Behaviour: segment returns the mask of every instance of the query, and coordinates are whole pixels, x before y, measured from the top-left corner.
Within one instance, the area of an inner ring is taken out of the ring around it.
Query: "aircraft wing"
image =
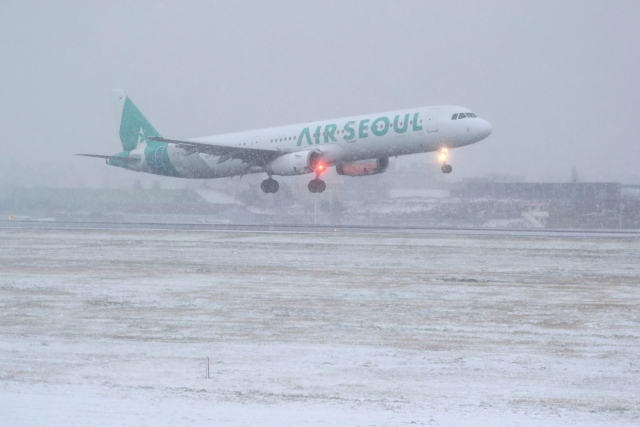
[[[238,147],[203,143],[188,141],[173,140],[160,137],[147,137],[148,140],[163,142],[173,144],[188,151],[189,154],[196,153],[204,153],[220,157],[218,164],[231,159],[238,159],[245,163],[258,166],[263,165],[280,156],[287,152],[279,150],[272,150],[253,148]]]

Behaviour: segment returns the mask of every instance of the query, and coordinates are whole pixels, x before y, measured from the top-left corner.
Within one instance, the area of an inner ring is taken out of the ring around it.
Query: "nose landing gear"
[[[446,162],[448,158],[448,148],[445,147],[440,150],[439,158],[442,163],[442,169],[441,167],[442,172],[446,174],[452,172],[452,166],[447,164]]]
[[[264,193],[276,193],[279,189],[279,183],[271,177],[268,178],[261,182],[261,188]]]

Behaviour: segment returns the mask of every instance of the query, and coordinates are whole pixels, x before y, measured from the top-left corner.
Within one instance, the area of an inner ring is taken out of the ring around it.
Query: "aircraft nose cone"
[[[483,119],[480,125],[480,133],[484,139],[485,138],[488,137],[492,132],[493,129],[491,124],[487,121]]]

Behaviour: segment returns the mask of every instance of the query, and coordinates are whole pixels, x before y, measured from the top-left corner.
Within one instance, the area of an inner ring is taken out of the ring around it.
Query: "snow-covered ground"
[[[605,240],[505,237],[467,237],[227,232],[123,231],[0,229],[0,426],[94,425],[230,425],[253,426],[313,425],[367,426],[426,425],[640,425],[640,242],[636,240]],[[206,357],[210,357],[210,379],[205,379]]]

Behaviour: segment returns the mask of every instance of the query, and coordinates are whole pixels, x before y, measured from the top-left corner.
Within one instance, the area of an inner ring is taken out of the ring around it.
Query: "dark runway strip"
[[[307,225],[277,225],[203,224],[157,223],[80,222],[4,221],[0,223],[0,228],[30,229],[91,230],[156,230],[222,232],[265,232],[288,233],[328,233],[367,234],[438,236],[468,236],[562,238],[640,239],[640,230],[579,230],[519,229],[456,228],[385,227],[357,226],[339,225],[334,226],[324,225],[313,226]]]

